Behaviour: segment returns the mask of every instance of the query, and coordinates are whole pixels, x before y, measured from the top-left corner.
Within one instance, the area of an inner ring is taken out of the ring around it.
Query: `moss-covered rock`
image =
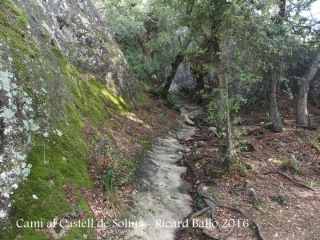
[[[74,207],[78,206],[86,217],[91,217],[90,212],[80,190],[84,188],[90,188],[93,184],[87,171],[90,161],[83,131],[85,122],[94,126],[100,126],[109,120],[105,108],[113,108],[119,113],[127,111],[139,96],[139,91],[129,71],[122,54],[95,7],[89,0],[72,0],[50,1],[31,0],[27,1],[1,0],[0,5],[0,156],[0,228],[0,239],[15,239],[18,235],[23,239],[50,239],[49,234],[30,228],[18,228],[15,222],[20,219],[27,221],[51,221],[56,217],[73,217]],[[93,230],[75,228],[64,238],[69,239],[81,239],[84,233],[90,238]],[[66,188],[74,189],[79,199],[75,206],[68,205]]]

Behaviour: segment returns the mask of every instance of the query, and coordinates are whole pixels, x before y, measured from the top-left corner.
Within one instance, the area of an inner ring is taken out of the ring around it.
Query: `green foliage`
[[[216,118],[217,106],[217,102],[214,100],[213,100],[208,104],[207,109],[208,115],[206,119],[206,121],[210,124],[215,125],[216,123]]]
[[[249,146],[247,142],[248,141],[243,140],[239,140],[236,147],[238,150],[238,151],[243,152],[248,152],[250,147]]]
[[[168,69],[169,64],[180,50],[180,45],[183,40],[184,32],[179,30],[179,26],[175,24],[176,19],[174,19],[176,12],[170,7],[168,3],[151,0],[146,1],[140,0],[119,1],[117,0],[105,1],[95,0],[99,7],[105,14],[106,19],[114,33],[117,40],[120,44],[127,59],[131,69],[137,79],[145,84],[162,83],[165,79]]]
[[[259,198],[254,198],[253,203],[252,201],[252,205],[253,205],[255,209],[259,210],[260,207],[262,203],[262,200]]]
[[[146,60],[141,49],[136,45],[135,47],[129,48],[123,48],[124,54],[136,79],[144,83],[150,76],[150,74],[154,72],[156,68],[156,66],[153,61]]]
[[[205,201],[200,197],[198,197],[196,201],[196,205],[199,209],[203,209],[206,205]]]
[[[320,141],[319,141],[320,139],[316,137],[308,137],[309,140],[313,147],[319,152],[320,152]]]
[[[299,166],[297,162],[298,161],[296,161],[292,159],[290,159],[282,161],[280,165],[280,169],[283,171],[287,171],[293,173],[293,174],[297,174],[301,175],[302,173],[302,171]]]
[[[217,124],[217,120],[218,102],[216,99],[212,99],[207,106],[207,109],[208,115],[206,119],[206,123],[207,122],[210,124],[215,125]],[[232,98],[227,100],[226,101],[228,105],[229,106],[227,106],[230,112],[237,113],[240,108],[240,102],[244,102],[243,98],[239,98],[237,101],[235,98]],[[237,125],[241,124],[242,120],[241,117],[237,116],[233,114],[232,123],[236,125]],[[203,94],[201,95],[205,98],[207,98],[205,94]]]
[[[232,119],[232,123],[235,125],[239,125],[243,124],[243,120],[242,117],[238,116],[236,116]]]
[[[166,100],[168,105],[173,108],[176,107],[177,104],[181,102],[182,97],[182,93],[178,91],[173,91],[175,92],[169,92],[167,97]]]
[[[103,185],[106,192],[114,201],[118,201],[118,188],[125,185],[129,183],[133,180],[135,175],[137,162],[134,161],[132,162],[126,159],[123,153],[118,149],[116,144],[106,135],[104,135],[101,140],[100,149],[98,150],[99,154],[103,155],[103,159],[110,159],[109,166],[105,169],[100,177],[100,184]],[[142,139],[140,143],[143,145],[147,145],[146,139]]]
[[[289,79],[288,79],[284,77],[280,77],[279,82],[279,83],[283,85],[283,90],[282,88],[283,93],[284,93],[291,99],[293,99],[293,94],[289,86]]]
[[[247,164],[245,164],[241,161],[237,161],[237,166],[242,174],[244,175],[242,176],[248,177],[246,178],[250,177],[251,173],[251,169],[250,169],[245,165]]]
[[[118,190],[118,184],[117,184],[115,171],[111,168],[106,168],[103,173],[100,179],[101,184],[104,186],[105,190],[108,195],[114,195]]]
[[[309,182],[309,184],[311,187],[315,187],[317,184],[317,180],[313,180]]]
[[[123,40],[127,37],[134,38],[134,35],[142,32],[145,30],[144,23],[151,17],[147,16],[150,11],[151,6],[149,1],[146,2],[141,0],[120,0],[116,1],[110,0],[112,1],[96,1],[97,4],[100,10],[105,13],[105,17],[109,25],[114,32],[118,40]]]
[[[312,0],[305,0],[287,4],[287,10],[286,21],[282,24],[278,24],[279,19],[277,10],[279,1],[208,1],[175,1],[138,0],[120,1],[116,0],[106,1],[96,0],[100,9],[104,12],[108,22],[121,45],[136,78],[148,84],[155,81],[161,84],[170,69],[168,67],[178,52],[184,52],[192,69],[205,74],[215,74],[219,67],[216,63],[219,59],[226,60],[225,70],[231,82],[235,82],[245,97],[254,89],[266,87],[265,83],[269,81],[271,72],[276,73],[286,93],[292,98],[292,95],[288,84],[288,80],[295,82],[304,72],[316,45],[315,31],[308,31],[308,29],[316,29],[316,22],[300,15],[303,10],[308,10]],[[243,100],[235,96],[233,100],[240,106]],[[212,56],[210,48],[214,48],[216,56]],[[289,68],[298,75],[295,76],[288,72]],[[192,48],[185,47],[190,41],[192,44]],[[301,42],[301,37],[305,38],[306,42]],[[303,28],[299,26],[312,26]],[[221,43],[226,44],[223,48]]]
[[[281,195],[272,195],[270,198],[274,201],[278,203],[283,206],[287,206],[288,204],[288,203],[285,198]]]
[[[203,101],[208,99],[209,98],[208,95],[204,89],[203,89],[196,91],[196,92],[194,96],[195,99],[198,99],[203,100]]]

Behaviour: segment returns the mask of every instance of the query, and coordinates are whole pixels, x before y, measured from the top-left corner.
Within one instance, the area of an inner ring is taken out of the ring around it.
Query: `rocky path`
[[[135,201],[134,210],[130,219],[132,228],[129,228],[124,239],[131,240],[141,239],[152,240],[167,240],[174,239],[176,229],[180,222],[191,213],[191,197],[189,196],[190,184],[184,181],[180,178],[180,174],[187,169],[178,165],[175,163],[183,158],[183,152],[187,148],[180,144],[179,140],[192,136],[195,132],[195,127],[188,126],[181,121],[181,126],[175,134],[171,133],[164,137],[157,138],[154,143],[151,149],[146,155],[142,164],[140,174],[139,187],[134,197]],[[198,115],[201,111],[198,107],[190,106],[184,106],[181,110],[181,118],[186,123],[186,114],[188,120],[194,116]]]

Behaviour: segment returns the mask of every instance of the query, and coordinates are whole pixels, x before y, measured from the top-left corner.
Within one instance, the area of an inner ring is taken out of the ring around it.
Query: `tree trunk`
[[[228,78],[227,74],[230,63],[229,55],[229,47],[225,39],[221,44],[211,45],[211,51],[215,51],[218,53],[223,52],[223,54],[215,54],[215,64],[217,67],[216,72],[218,84],[217,109],[217,122],[218,144],[218,152],[219,158],[223,163],[224,167],[229,170],[234,163],[236,158],[232,142],[232,134],[230,118],[229,92],[228,85]],[[216,49],[214,48],[216,45]]]
[[[279,4],[278,7],[279,5],[279,10],[278,15],[277,24],[282,25],[284,20],[286,16],[286,0],[280,0]]]
[[[204,77],[205,77],[203,73],[202,74],[201,70],[198,70],[197,67],[195,67],[191,65],[190,70],[191,68],[191,72],[194,78],[195,86],[195,90],[196,92],[200,90],[203,90],[204,88]]]
[[[215,71],[211,73],[214,77],[218,85],[217,99],[213,101],[217,101],[216,121],[216,125],[218,138],[218,157],[222,162],[224,167],[229,170],[234,163],[236,158],[232,142],[232,134],[230,118],[229,93],[228,84],[228,67],[230,63],[229,55],[229,47],[226,40],[225,40],[219,44],[219,39],[213,39],[209,45],[208,51],[211,57],[213,58],[212,61],[215,67]]]
[[[278,67],[278,69],[273,69],[271,75],[269,93],[269,110],[270,116],[273,126],[273,130],[276,132],[281,132],[284,130],[284,126],[277,106],[277,95],[278,77],[281,75],[279,74],[282,70],[282,65],[281,60]],[[279,3],[279,9],[278,16],[276,19],[276,24],[280,26],[283,25],[283,22],[286,16],[286,0],[280,0]]]
[[[175,75],[176,75],[177,70],[179,66],[182,62],[184,58],[183,57],[181,53],[179,53],[175,58],[174,62],[171,64],[172,68],[171,73],[169,75],[166,79],[165,84],[163,88],[162,93],[163,98],[167,98],[169,91],[171,85]]]
[[[146,58],[147,57],[150,61],[151,59],[151,57],[148,50],[143,42],[143,41],[140,36],[141,35],[135,34],[136,41],[137,41],[141,48]]]
[[[309,89],[309,87],[316,74],[320,67],[320,48],[308,69],[305,74],[302,82],[299,89],[298,98],[297,110],[296,117],[296,123],[298,127],[309,127],[310,123],[309,124],[307,105],[307,101]]]
[[[230,119],[230,115],[228,91],[228,81],[225,72],[220,72],[218,76],[218,97],[217,101],[218,106],[217,111],[217,122],[218,144],[218,150],[219,158],[223,163],[223,164],[228,170],[232,166],[235,161],[235,157],[232,144],[232,136]]]
[[[269,93],[269,108],[270,116],[273,126],[273,130],[276,132],[281,132],[284,130],[284,126],[278,110],[277,103],[277,82],[278,84],[277,74],[275,73],[273,73],[271,79],[271,81]]]

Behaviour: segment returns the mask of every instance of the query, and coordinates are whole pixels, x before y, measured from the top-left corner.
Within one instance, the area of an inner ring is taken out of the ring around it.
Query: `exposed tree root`
[[[235,228],[235,226],[232,227],[224,234],[223,235],[220,239],[220,240],[224,240],[226,238],[230,235],[231,235]]]
[[[314,170],[319,173],[320,173],[320,169],[319,169],[316,167],[314,167]]]
[[[266,177],[261,174],[256,170],[252,168],[251,170],[258,178],[263,179]]]
[[[189,218],[191,219],[202,214],[207,211],[211,209],[211,218],[218,223],[220,223],[219,222],[217,218],[215,216],[215,208],[218,207],[224,208],[237,212],[241,214],[245,217],[249,219],[249,218],[242,209],[232,206],[222,204],[216,196],[213,196],[217,203],[214,203],[214,202],[210,197],[205,195],[202,189],[202,185],[200,183],[197,188],[197,192],[200,197],[204,198],[204,200],[208,206],[202,210],[198,211]],[[250,219],[254,226],[258,236],[260,240],[265,240],[261,229],[259,225],[256,221]],[[233,226],[226,232],[220,237],[220,240],[223,240],[233,233],[235,226]],[[203,230],[203,233],[213,239],[219,239],[218,237],[206,230]],[[219,224],[217,226],[220,232],[222,232],[223,231]]]
[[[213,210],[213,215],[215,212],[215,207],[214,203],[210,200],[206,198],[204,200],[208,206],[209,207]]]
[[[283,172],[279,171],[273,171],[265,173],[265,175],[268,174],[272,173],[276,173],[283,176],[291,181],[295,184],[302,187],[306,188],[310,190],[315,191],[315,189],[308,185],[302,182],[298,181],[297,181],[292,178],[287,174]]]
[[[297,181],[293,179],[288,175],[285,173],[278,171],[277,172],[277,173],[285,177],[290,180],[297,185],[304,187],[310,190],[315,191],[315,189],[308,185],[302,182]]]
[[[191,215],[190,218],[191,220],[196,217],[197,217],[210,210],[212,208],[209,207],[207,207]]]
[[[262,231],[259,225],[258,226],[258,222],[257,224],[253,219],[252,222],[255,226],[255,228],[257,232],[257,234],[260,240],[265,240],[264,236],[263,235]]]
[[[204,198],[208,198],[209,197],[205,196],[202,190],[202,184],[199,184],[196,190],[197,190],[197,192],[199,196]]]
[[[241,209],[231,206],[220,204],[218,205],[216,205],[222,208],[224,208],[235,211],[243,215],[245,215],[245,214],[242,209]]]
[[[204,200],[209,207],[210,209],[211,207],[211,217],[217,224],[217,228],[218,228],[221,233],[224,230],[221,227],[220,222],[218,218],[216,218],[215,213],[215,211],[216,207],[212,201],[206,198],[204,198]]]

